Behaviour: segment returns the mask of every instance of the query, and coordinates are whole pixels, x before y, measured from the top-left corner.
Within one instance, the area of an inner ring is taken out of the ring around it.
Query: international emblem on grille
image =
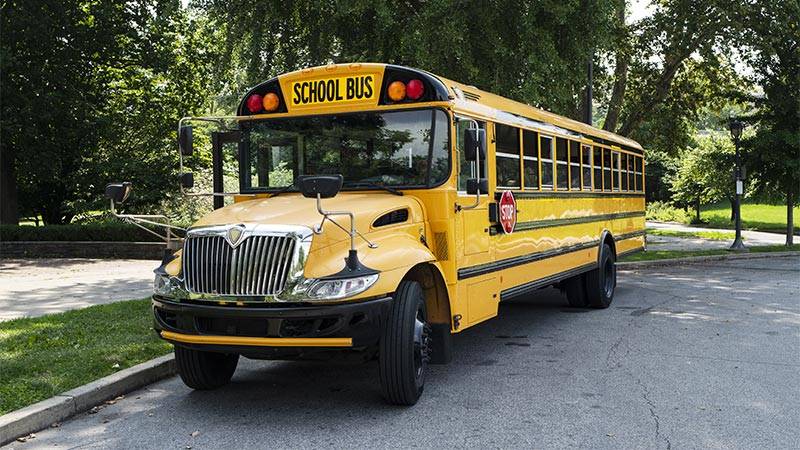
[[[230,245],[234,247],[237,245],[243,234],[243,227],[239,226],[235,226],[230,228],[227,232],[226,237]]]

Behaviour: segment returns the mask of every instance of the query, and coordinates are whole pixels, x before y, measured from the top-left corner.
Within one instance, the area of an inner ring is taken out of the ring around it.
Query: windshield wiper
[[[356,181],[354,182],[349,182],[345,183],[345,186],[350,187],[370,187],[375,188],[386,191],[394,195],[403,196],[403,192],[391,187],[385,185],[372,182],[362,181]]]
[[[292,188],[294,187],[294,183],[291,184],[283,187],[277,190],[272,192],[267,192],[270,194],[268,198],[276,197],[277,196],[288,191]]]

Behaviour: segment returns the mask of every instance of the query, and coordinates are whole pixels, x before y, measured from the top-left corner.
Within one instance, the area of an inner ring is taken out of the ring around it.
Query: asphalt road
[[[122,300],[146,297],[152,293],[153,271],[158,265],[158,261],[148,260],[67,259],[0,259],[0,321],[8,320],[20,317],[33,317]]]
[[[403,447],[609,448],[800,448],[800,257],[783,257],[635,270],[620,273],[618,293],[612,307],[604,311],[570,310],[555,290],[541,291],[541,295],[501,305],[500,317],[456,336],[454,362],[447,366],[433,366],[423,399],[413,408],[390,407],[381,402],[375,362],[359,365],[242,361],[231,385],[214,392],[192,392],[174,377],[131,394],[95,414],[82,414],[56,428],[46,429],[27,442],[11,444],[17,448],[309,448],[321,446],[343,448]]]

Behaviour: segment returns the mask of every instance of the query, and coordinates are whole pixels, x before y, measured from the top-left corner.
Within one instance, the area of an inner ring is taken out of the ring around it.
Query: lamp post
[[[743,193],[743,185],[741,165],[740,146],[740,140],[744,125],[742,122],[736,119],[730,119],[729,126],[735,149],[735,187],[736,191],[734,208],[735,220],[735,239],[729,250],[736,251],[747,251],[747,248],[744,246],[741,235],[741,214],[740,210],[741,202],[741,197]]]

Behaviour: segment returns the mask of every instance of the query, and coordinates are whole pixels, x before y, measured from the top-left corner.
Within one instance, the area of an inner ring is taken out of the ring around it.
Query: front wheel
[[[403,281],[399,285],[383,330],[379,351],[379,373],[383,395],[387,402],[398,405],[414,405],[424,390],[425,378],[430,357],[431,341],[431,328],[427,322],[423,290],[417,281]]]
[[[174,350],[178,372],[183,382],[189,387],[196,390],[210,390],[223,386],[229,382],[238,364],[239,354],[227,354],[202,351],[176,346]]]
[[[603,244],[600,255],[598,268],[587,273],[585,277],[587,298],[589,305],[594,308],[607,308],[612,303],[616,284],[616,271],[615,256],[611,247],[607,244]]]

